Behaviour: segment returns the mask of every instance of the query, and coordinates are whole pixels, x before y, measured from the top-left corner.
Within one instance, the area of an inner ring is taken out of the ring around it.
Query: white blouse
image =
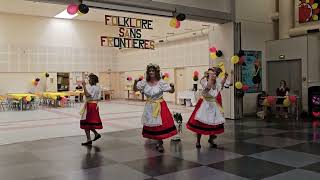
[[[157,99],[161,97],[162,97],[164,92],[168,92],[172,90],[172,88],[169,83],[166,82],[162,80],[159,81],[156,85],[152,86],[147,83],[146,80],[143,80],[137,83],[137,89],[143,92],[146,96],[147,97],[153,99]]]
[[[209,90],[206,90],[207,84],[208,86],[208,81],[206,79],[202,79],[200,82],[200,83],[204,90],[203,89],[202,95],[208,97],[215,97],[213,98],[217,97],[218,93],[221,91],[222,87],[221,88],[221,83],[220,81],[216,81],[216,83],[214,87]]]
[[[86,97],[87,100],[92,101],[99,101],[101,97],[101,88],[99,86],[95,85],[91,86],[87,86],[87,90],[90,95],[89,97]]]

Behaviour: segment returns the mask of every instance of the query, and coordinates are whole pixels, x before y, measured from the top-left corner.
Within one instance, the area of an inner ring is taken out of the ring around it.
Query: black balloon
[[[223,54],[221,50],[218,50],[216,53],[217,57],[221,57]]]
[[[45,77],[48,78],[49,77],[49,73],[45,73]]]
[[[176,17],[177,20],[180,21],[184,21],[186,19],[186,15],[184,14],[178,14]]]
[[[244,56],[244,51],[242,50],[240,50],[238,54],[239,58],[240,57]]]
[[[80,4],[78,8],[81,13],[83,14],[87,14],[89,11],[89,7],[88,6],[84,4]]]

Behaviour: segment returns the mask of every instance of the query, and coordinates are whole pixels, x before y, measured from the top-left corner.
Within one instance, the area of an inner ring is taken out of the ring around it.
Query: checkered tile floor
[[[34,141],[0,146],[0,179],[11,180],[129,180],[210,180],[214,179],[221,180],[227,179],[232,180],[258,179],[277,180],[287,179],[294,180],[320,180],[320,141],[313,139],[312,128],[310,123],[276,120],[272,122],[263,122],[254,118],[246,118],[240,121],[227,121],[225,133],[216,139],[217,149],[210,148],[207,142],[207,137],[203,137],[201,150],[195,149],[195,135],[184,129],[181,142],[174,142],[169,139],[165,141],[165,152],[162,154],[156,151],[154,141],[146,140],[141,137],[141,129],[134,129],[104,133],[102,139],[98,141],[91,147],[83,147],[79,144],[86,139],[82,136],[77,136]]]

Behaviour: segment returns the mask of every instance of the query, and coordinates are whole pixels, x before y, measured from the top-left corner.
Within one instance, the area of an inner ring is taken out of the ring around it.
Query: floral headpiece
[[[153,68],[157,70],[155,71],[160,71],[160,69],[159,65],[151,63],[147,65],[147,70],[151,68]]]

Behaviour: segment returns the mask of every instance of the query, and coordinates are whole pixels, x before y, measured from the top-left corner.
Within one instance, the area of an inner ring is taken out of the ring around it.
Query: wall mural
[[[316,21],[319,21],[320,11],[320,0],[299,0],[299,5],[298,3],[299,11],[299,23],[304,23]]]
[[[262,70],[261,66],[262,52],[260,51],[243,51],[244,53],[244,57],[243,55],[244,61],[242,64],[242,82],[250,88],[245,92],[248,93],[254,93],[261,92],[262,90]]]

